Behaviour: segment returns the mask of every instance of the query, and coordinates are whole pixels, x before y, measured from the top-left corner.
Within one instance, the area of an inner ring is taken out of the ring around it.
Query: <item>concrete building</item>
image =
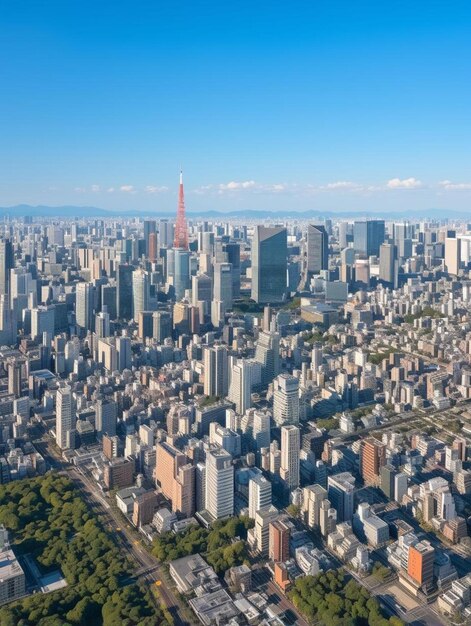
[[[381,481],[381,468],[386,464],[386,445],[371,437],[362,441],[361,456],[361,475],[366,484],[371,485],[379,485]]]
[[[213,397],[223,397],[227,395],[228,389],[228,357],[227,348],[221,344],[204,348],[204,392],[206,396]]]
[[[70,449],[75,447],[75,412],[71,386],[64,384],[57,390],[56,397],[56,440],[58,447],[62,450]]]
[[[272,503],[272,485],[270,481],[262,475],[258,475],[249,480],[249,517],[255,520],[256,513],[261,510],[269,508]]]
[[[232,461],[232,456],[223,449],[217,449],[213,450],[209,450],[206,455],[206,478],[205,482],[206,492],[205,498],[207,510],[213,519],[218,519],[232,516],[234,511],[234,467]]]
[[[274,381],[273,406],[273,413],[274,421],[277,426],[282,426],[286,424],[292,424],[297,425],[299,422],[300,404],[299,393],[299,381],[296,377],[283,373],[278,376]]]
[[[300,448],[300,431],[298,427],[293,425],[287,425],[281,427],[281,458],[280,477],[284,482],[286,488],[290,491],[298,487],[300,479],[300,458],[299,454]]]
[[[337,518],[338,522],[351,521],[353,514],[355,480],[353,476],[348,472],[342,472],[328,477],[328,498],[331,503],[333,508],[337,511]]]

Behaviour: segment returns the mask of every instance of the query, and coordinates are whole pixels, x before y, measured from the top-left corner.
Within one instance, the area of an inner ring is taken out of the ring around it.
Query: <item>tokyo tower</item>
[[[185,214],[184,194],[183,185],[183,176],[181,170],[180,175],[178,206],[176,220],[175,230],[174,247],[187,250],[188,248],[188,229]]]

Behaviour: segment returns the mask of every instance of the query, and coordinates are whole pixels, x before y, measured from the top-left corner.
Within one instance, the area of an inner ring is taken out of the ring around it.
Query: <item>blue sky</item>
[[[468,2],[336,1],[158,1],[18,0],[3,4],[0,11],[0,78],[3,89],[0,101],[0,207],[19,203],[92,205],[106,208],[171,210],[176,204],[179,165],[183,163],[188,209],[298,209],[353,210],[445,208],[467,210],[471,203],[471,39],[469,35],[471,8]]]

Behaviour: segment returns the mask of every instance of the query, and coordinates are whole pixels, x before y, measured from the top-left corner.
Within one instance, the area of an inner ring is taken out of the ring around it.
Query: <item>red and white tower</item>
[[[183,185],[183,176],[181,170],[180,174],[179,195],[175,229],[174,247],[188,250],[188,229],[185,214],[184,194]]]

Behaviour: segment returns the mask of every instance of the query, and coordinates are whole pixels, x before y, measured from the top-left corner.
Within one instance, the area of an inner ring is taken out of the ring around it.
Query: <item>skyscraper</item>
[[[386,445],[372,437],[363,440],[361,451],[361,474],[366,484],[379,485],[381,473],[381,468],[386,464]]]
[[[56,440],[57,444],[61,450],[70,449],[74,449],[75,422],[72,391],[70,386],[64,384],[57,389],[56,398]]]
[[[10,291],[10,272],[14,265],[13,247],[9,239],[0,240],[0,295],[7,295]]]
[[[110,336],[110,317],[105,304],[102,311],[95,316],[95,333],[98,338],[104,338]]]
[[[117,405],[115,401],[101,398],[97,400],[95,407],[95,429],[99,438],[105,434],[112,436],[116,435]]]
[[[153,338],[159,342],[163,342],[167,338],[172,337],[172,318],[170,312],[166,311],[157,311],[153,313]]]
[[[296,377],[283,373],[275,378],[274,382],[273,405],[273,416],[276,426],[282,426],[285,424],[292,424],[297,425],[299,422],[300,404],[299,395],[299,381]]]
[[[397,287],[397,276],[398,272],[397,255],[397,248],[395,244],[383,243],[380,247],[380,256],[379,279],[393,287]]]
[[[355,251],[368,257],[372,255],[379,256],[380,246],[385,241],[385,224],[384,220],[365,220],[363,221],[354,221],[354,247]]]
[[[228,387],[228,357],[227,348],[221,344],[204,348],[204,394],[211,397],[223,397],[227,395]]]
[[[36,340],[42,337],[43,333],[46,332],[52,337],[54,336],[55,316],[55,310],[53,306],[39,306],[31,310],[31,332],[32,338]]]
[[[156,220],[144,220],[144,236],[145,248],[146,256],[150,257],[150,239],[151,233],[155,235],[156,231]]]
[[[91,283],[82,282],[77,284],[76,291],[76,322],[82,331],[86,331],[93,330],[94,322],[94,312],[95,288]]]
[[[328,477],[328,498],[334,508],[337,512],[337,518],[338,522],[351,521],[353,516],[354,504],[354,492],[355,478],[348,472],[342,472]]]
[[[217,519],[232,516],[234,511],[234,468],[231,455],[220,447],[219,449],[209,450],[206,455],[206,471],[205,484],[206,494],[205,499],[207,512],[208,511],[213,519]]]
[[[101,310],[105,306],[107,307],[107,311],[111,320],[115,320],[117,316],[117,289],[116,285],[105,284],[101,286]]]
[[[134,321],[138,321],[140,313],[148,310],[149,306],[149,274],[141,268],[137,268],[133,273],[133,309]]]
[[[456,237],[447,237],[445,240],[445,266],[448,273],[456,276],[459,272],[461,261],[461,239]]]
[[[256,226],[252,244],[252,287],[251,298],[258,303],[275,303],[282,302],[286,296],[287,284],[287,232],[285,227],[272,227]]]
[[[175,298],[177,302],[185,296],[185,291],[190,288],[190,253],[185,249],[179,249],[174,249],[174,272],[173,281],[175,292]]]
[[[268,508],[272,503],[272,486],[271,482],[261,474],[259,474],[249,479],[249,517],[255,519],[256,512],[262,509]]]
[[[262,387],[266,387],[278,374],[280,370],[280,364],[279,345],[280,337],[278,333],[272,332],[262,332],[259,336],[256,347],[255,360],[262,364],[262,379],[261,381]]]
[[[239,359],[232,365],[231,374],[231,381],[229,391],[229,400],[234,403],[236,412],[241,415],[245,414],[246,410],[252,406],[251,397],[253,387],[260,384],[261,376],[261,366],[257,361],[246,359]]]
[[[183,178],[182,172],[180,172],[180,176],[179,193],[177,215],[175,229],[174,247],[186,250],[188,249],[188,230],[185,213]]]
[[[8,393],[14,395],[17,397],[21,396],[22,382],[21,363],[14,360],[11,360],[8,364]]]
[[[307,262],[307,269],[308,275],[318,274],[322,270],[328,269],[328,235],[323,225],[317,225],[309,224],[307,230],[307,240],[306,244]]]
[[[284,482],[287,489],[291,490],[299,487],[300,475],[300,431],[298,427],[293,425],[287,425],[281,427],[281,458],[280,477]]]
[[[117,315],[119,319],[131,320],[133,316],[132,278],[134,267],[131,265],[119,264],[117,271]]]
[[[223,303],[224,311],[230,311],[232,308],[233,295],[232,288],[232,265],[229,263],[214,263],[214,300]]]
[[[240,295],[240,284],[241,280],[240,257],[240,245],[236,242],[224,242],[222,245],[223,252],[225,253],[226,261],[232,265],[232,297],[237,299]]]
[[[212,281],[211,277],[205,274],[199,274],[192,277],[192,305],[197,306],[202,301],[205,315],[209,315],[211,305],[213,288],[212,287]]]

